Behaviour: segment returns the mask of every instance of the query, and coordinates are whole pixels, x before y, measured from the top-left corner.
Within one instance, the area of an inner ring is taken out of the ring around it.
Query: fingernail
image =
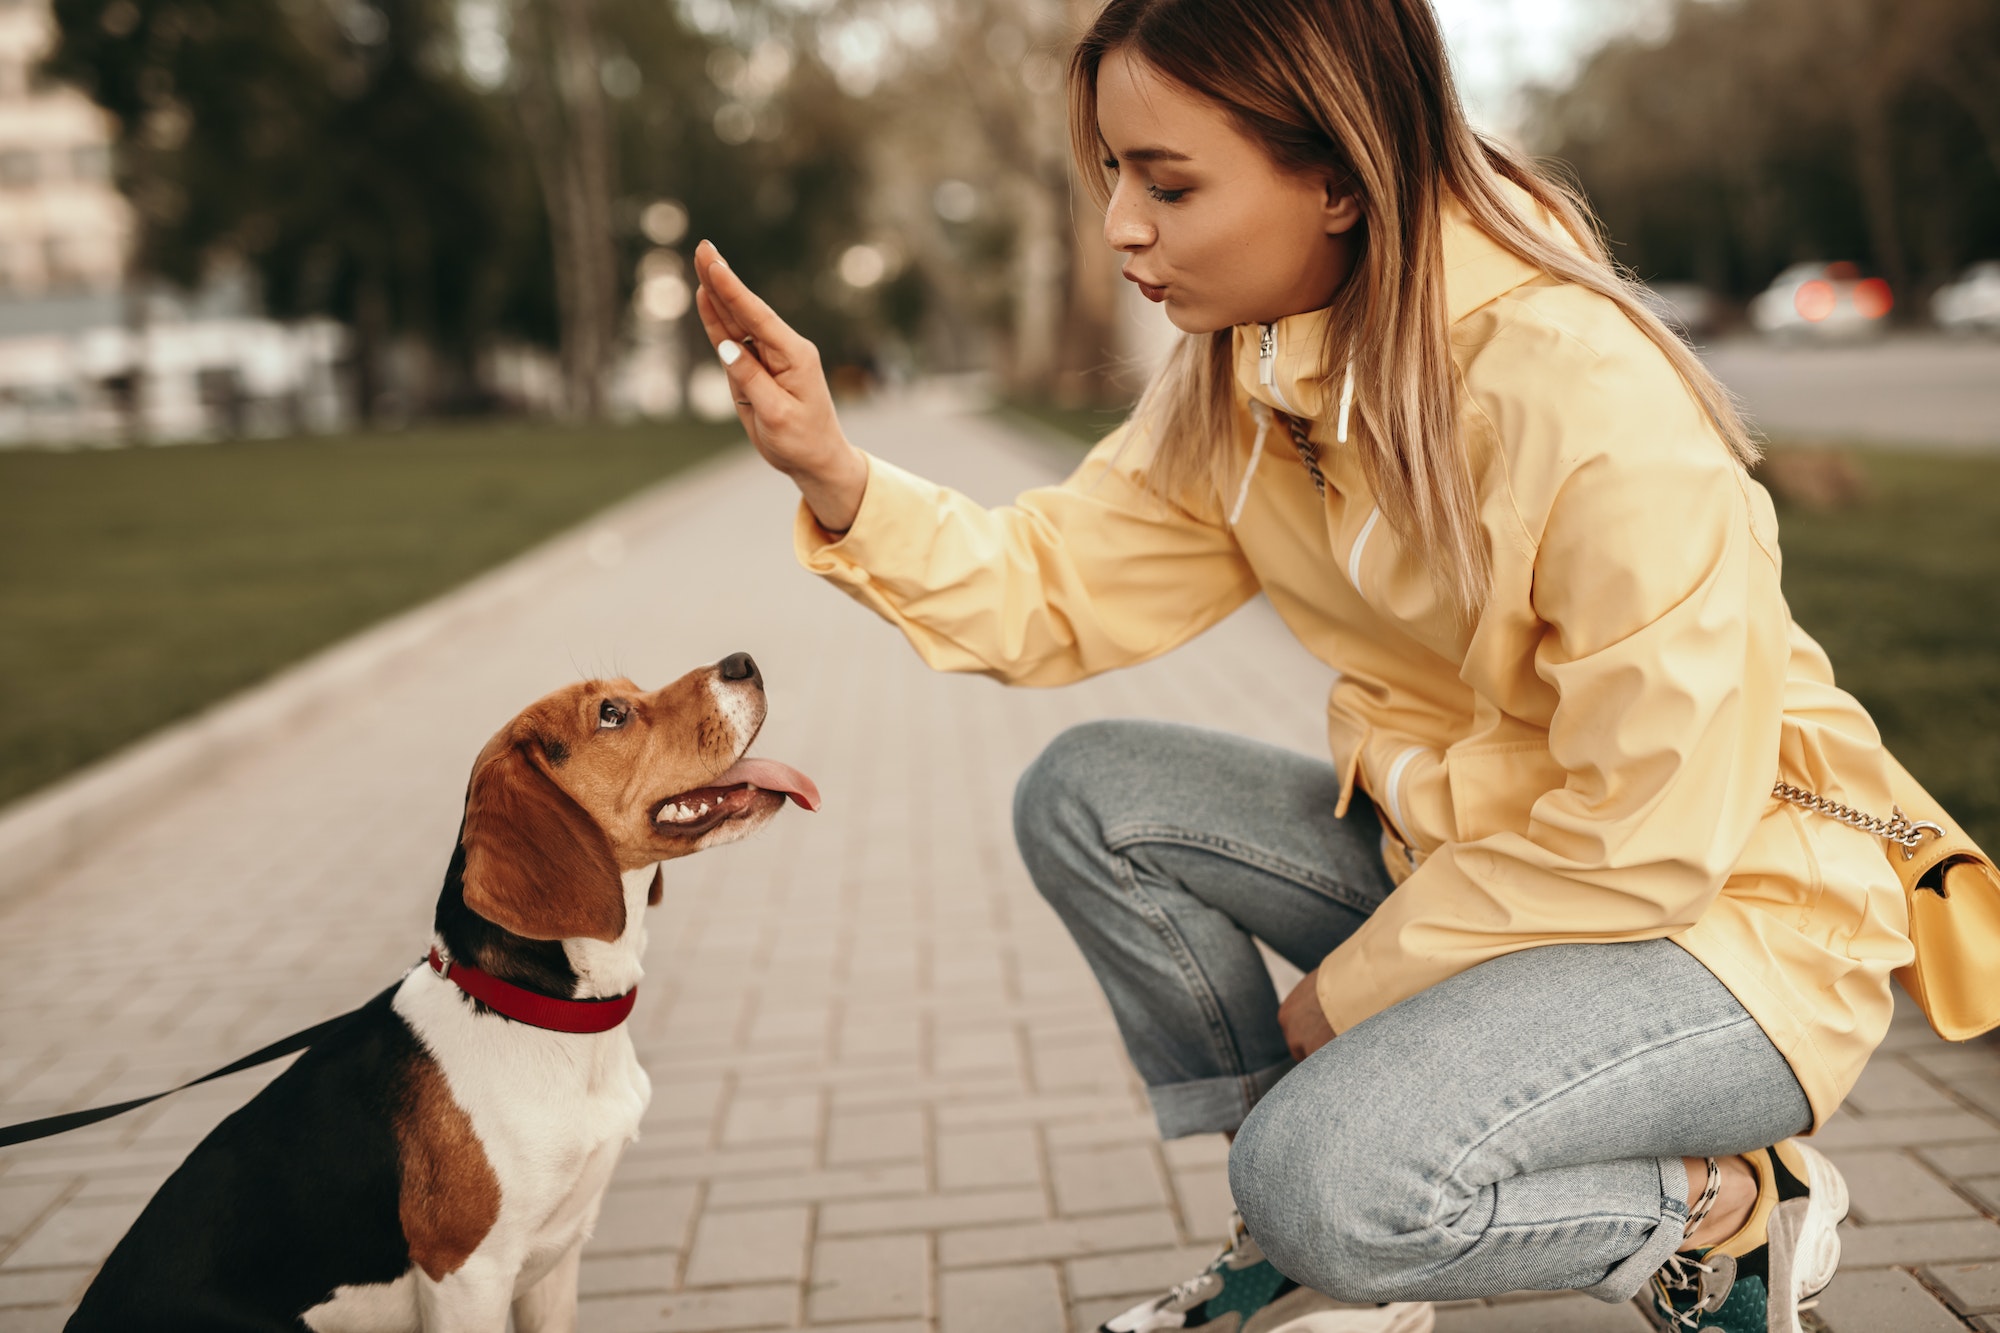
[[[725,366],[733,366],[743,353],[743,348],[733,340],[724,340],[718,347],[718,355]]]

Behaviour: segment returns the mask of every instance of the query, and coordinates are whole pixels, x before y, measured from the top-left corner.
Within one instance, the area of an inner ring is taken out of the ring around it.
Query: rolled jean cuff
[[[1612,1268],[1596,1285],[1583,1289],[1585,1293],[1607,1303],[1622,1303],[1630,1300],[1668,1259],[1682,1242],[1689,1209],[1684,1198],[1688,1183],[1685,1165],[1680,1157],[1657,1158],[1660,1194],[1660,1221],[1637,1250]]]
[[[1256,1103],[1296,1066],[1290,1058],[1245,1075],[1219,1077],[1162,1085],[1150,1085],[1147,1090],[1163,1140],[1205,1133],[1235,1133]]]

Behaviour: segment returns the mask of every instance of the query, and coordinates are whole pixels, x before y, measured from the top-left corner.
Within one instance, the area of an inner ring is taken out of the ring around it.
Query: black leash
[[[0,1128],[0,1148],[53,1136],[112,1118],[192,1087],[270,1062],[308,1047],[332,1033],[401,985],[400,981],[364,1005],[282,1038],[219,1069],[162,1092],[113,1105],[72,1112]]]

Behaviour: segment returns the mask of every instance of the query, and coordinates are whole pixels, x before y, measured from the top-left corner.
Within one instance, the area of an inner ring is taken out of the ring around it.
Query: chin
[[[1170,297],[1163,304],[1167,319],[1181,332],[1192,335],[1209,334],[1230,328],[1244,321],[1231,318],[1225,313],[1218,313],[1211,308],[1186,305]]]

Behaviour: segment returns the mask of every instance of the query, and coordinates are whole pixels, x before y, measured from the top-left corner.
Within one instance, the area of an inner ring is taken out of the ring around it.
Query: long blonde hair
[[[1481,537],[1470,471],[1458,428],[1458,387],[1450,354],[1441,244],[1443,200],[1452,195],[1496,242],[1532,266],[1612,300],[1660,349],[1740,461],[1752,464],[1759,454],[1727,390],[1640,298],[1638,285],[1615,268],[1579,195],[1470,128],[1453,85],[1444,46],[1429,0],[1109,0],[1082,37],[1069,66],[1070,133],[1077,169],[1101,207],[1112,189],[1097,124],[1096,75],[1104,56],[1123,49],[1223,109],[1286,170],[1328,172],[1346,181],[1363,206],[1355,267],[1331,306],[1324,371],[1352,357],[1359,457],[1379,508],[1402,538],[1439,555],[1432,569],[1440,587],[1469,617],[1483,604],[1490,582],[1490,554]],[[1222,443],[1235,437],[1232,330],[1182,337],[1136,410],[1156,428],[1147,484],[1167,498],[1227,494],[1236,458]],[[1512,205],[1502,182],[1518,185],[1573,237],[1580,250],[1553,239]]]

